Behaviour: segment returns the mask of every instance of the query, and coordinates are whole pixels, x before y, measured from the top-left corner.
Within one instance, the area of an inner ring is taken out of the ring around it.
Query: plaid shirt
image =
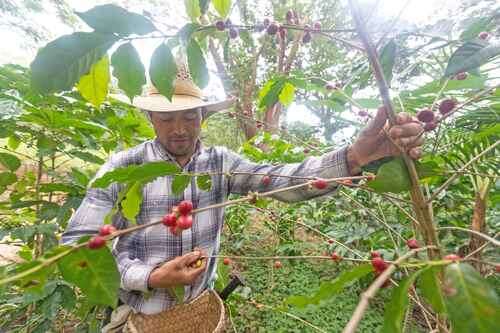
[[[208,191],[203,191],[198,188],[194,179],[181,195],[174,195],[171,191],[172,176],[159,177],[143,187],[143,201],[136,223],[142,224],[158,221],[175,205],[184,200],[192,200],[195,209],[226,201],[229,194],[245,194],[252,190],[260,192],[301,183],[301,180],[282,177],[271,177],[272,181],[267,187],[261,183],[262,176],[251,173],[272,173],[285,175],[330,178],[348,176],[346,161],[346,149],[327,153],[320,157],[309,157],[301,163],[270,165],[253,163],[222,147],[205,148],[199,143],[194,155],[182,170],[191,173],[221,173],[212,177],[212,188]],[[221,234],[224,218],[224,208],[216,208],[195,214],[192,228],[182,232],[181,236],[174,236],[161,224],[147,228],[122,236],[115,240],[112,252],[115,257],[121,277],[120,299],[138,312],[152,314],[160,312],[174,305],[177,301],[164,289],[148,290],[148,279],[152,270],[164,262],[192,251],[196,247],[204,249],[208,255],[217,255],[219,251]],[[89,188],[81,205],[72,217],[66,230],[62,237],[62,243],[67,244],[72,243],[82,236],[97,233],[107,213],[112,209],[122,185],[115,183],[105,189]],[[116,153],[101,168],[97,174],[96,178],[113,169],[133,164],[139,164],[162,160],[177,163],[156,139],[139,145],[129,150]],[[212,284],[215,278],[216,261],[212,257],[207,263],[206,273],[201,275],[193,285],[185,287],[185,302],[193,299]],[[277,194],[273,198],[287,202],[299,201],[327,194],[334,189],[335,185],[330,185],[327,189],[321,190],[302,188]],[[118,213],[112,221],[117,228],[126,228],[130,223]],[[249,174],[226,176],[230,172],[248,172]]]

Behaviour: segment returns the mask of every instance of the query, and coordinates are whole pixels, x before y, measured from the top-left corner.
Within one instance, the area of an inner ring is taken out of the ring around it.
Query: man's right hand
[[[193,284],[198,277],[205,271],[207,259],[202,260],[199,258],[203,255],[201,251],[194,251],[173,259],[165,263],[161,266],[153,270],[149,277],[148,284],[149,288],[166,288],[179,285],[188,285]],[[195,266],[198,259],[202,262],[200,267]]]

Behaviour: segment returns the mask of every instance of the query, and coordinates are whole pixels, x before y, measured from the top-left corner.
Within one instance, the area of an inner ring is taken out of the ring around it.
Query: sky
[[[361,0],[364,4],[371,7],[378,2],[375,12],[383,17],[396,17],[401,12],[400,20],[406,21],[410,24],[420,25],[425,24],[432,20],[436,13],[458,5],[460,1],[447,0]],[[0,26],[0,37],[2,41],[2,48],[0,52],[0,63],[14,62],[27,66],[35,56],[36,50],[27,50],[22,42],[22,36],[7,28]],[[55,36],[71,33],[71,29],[54,19],[55,9],[47,7],[48,14],[35,16],[26,18],[50,27],[50,32]],[[312,125],[318,124],[318,119],[314,116],[303,106],[292,104],[287,113],[287,122],[303,121]],[[178,0],[165,1],[176,14],[168,18],[169,25],[181,27],[188,20],[184,10],[184,1]],[[147,66],[152,53],[158,44],[158,40],[142,40],[133,42],[140,53],[143,63]],[[99,4],[107,3],[107,1],[85,0],[67,0],[68,4],[76,11],[85,11]],[[219,79],[212,73],[209,88],[205,89],[207,94],[223,97],[224,93]],[[129,7],[130,12],[136,10],[140,13],[140,8]],[[342,133],[347,135],[350,133]]]

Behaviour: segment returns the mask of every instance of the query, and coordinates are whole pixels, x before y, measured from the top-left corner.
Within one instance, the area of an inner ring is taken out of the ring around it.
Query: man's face
[[[157,136],[160,142],[167,151],[176,157],[187,157],[192,155],[195,149],[197,141],[200,135],[202,118],[201,113],[201,109],[192,109],[188,110],[173,112],[150,112],[151,120]]]

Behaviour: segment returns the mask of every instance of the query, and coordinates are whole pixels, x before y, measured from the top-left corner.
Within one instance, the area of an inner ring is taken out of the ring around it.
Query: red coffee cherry
[[[276,269],[280,269],[282,267],[282,263],[279,261],[275,261],[274,264],[274,268]]]
[[[180,202],[178,206],[178,211],[180,215],[186,215],[190,214],[193,208],[193,205],[191,201],[189,200],[185,200],[181,202]]]
[[[420,247],[417,240],[413,238],[408,240],[407,241],[406,243],[407,245],[410,249],[416,249],[420,248]]]
[[[100,236],[106,236],[111,234],[115,232],[116,230],[116,228],[112,225],[105,225],[100,228],[99,233]]]
[[[468,77],[468,73],[466,72],[461,72],[457,74],[456,73],[455,78],[457,80],[464,80]]]
[[[328,185],[328,183],[323,179],[317,179],[313,181],[312,185],[316,188],[321,190],[326,188]]]
[[[340,262],[342,259],[342,257],[338,254],[335,252],[334,251],[331,255],[331,259],[336,262]]]
[[[231,39],[235,39],[239,36],[239,32],[236,28],[232,27],[229,30],[229,36]]]
[[[488,32],[484,31],[482,33],[481,31],[478,35],[478,39],[479,38],[483,40],[487,40],[489,38],[490,34]]]
[[[216,29],[220,31],[224,31],[226,27],[225,22],[221,20],[220,20],[215,23],[215,25]]]
[[[389,265],[385,262],[383,258],[379,257],[373,257],[371,261],[373,267],[376,272],[383,272]]]
[[[420,111],[417,113],[417,119],[422,122],[428,123],[433,121],[435,116],[433,111],[429,109],[425,109]]]
[[[193,219],[191,215],[181,215],[177,220],[177,227],[183,230],[191,228],[193,221]]]
[[[106,243],[105,239],[101,236],[95,236],[89,240],[87,246],[91,249],[98,249],[103,247]]]
[[[223,264],[226,265],[226,266],[231,264],[231,259],[226,257],[224,258],[223,259]]]
[[[370,256],[372,259],[377,257],[381,257],[381,256],[380,252],[376,251],[371,251]]]
[[[328,243],[331,244],[335,243],[334,242],[334,240],[332,239],[328,239]]]
[[[453,254],[449,254],[444,257],[444,260],[458,261],[462,259],[459,255]]]
[[[269,186],[271,183],[271,178],[268,176],[264,176],[261,181],[264,186]]]
[[[363,117],[365,117],[369,115],[369,113],[365,110],[361,110],[358,112],[358,116]]]
[[[162,223],[166,226],[170,227],[172,226],[176,226],[177,221],[177,217],[175,213],[171,213],[166,215],[165,215],[162,220]]]
[[[269,35],[275,35],[278,31],[279,28],[277,24],[273,22],[268,25],[267,30],[266,30]]]
[[[456,107],[457,103],[458,102],[454,99],[449,98],[447,99],[442,100],[439,106],[439,110],[442,115],[444,115],[450,112]]]

